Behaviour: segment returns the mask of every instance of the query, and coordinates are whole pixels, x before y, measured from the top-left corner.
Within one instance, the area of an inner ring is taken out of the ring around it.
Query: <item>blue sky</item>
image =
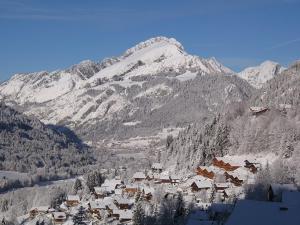
[[[187,0],[183,1],[171,0],[80,0],[0,0],[0,81],[6,80],[15,73],[45,70],[49,71],[66,68],[85,59],[100,60],[106,57],[120,55],[128,48],[139,42],[155,36],[162,36],[173,37],[183,44],[187,52],[204,57],[214,56],[225,65],[236,71],[240,70],[248,66],[252,66],[268,59],[287,65],[300,58],[300,0]]]

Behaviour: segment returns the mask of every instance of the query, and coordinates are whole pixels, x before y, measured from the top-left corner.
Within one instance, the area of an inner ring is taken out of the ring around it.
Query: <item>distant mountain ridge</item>
[[[234,74],[231,70],[221,64],[214,58],[206,59],[186,53],[182,45],[174,39],[163,37],[156,37],[140,43],[129,49],[122,56],[106,59],[98,63],[86,60],[65,70],[50,72],[41,72],[26,74],[16,74],[8,81],[0,84],[0,99],[10,106],[17,107],[26,114],[35,116],[45,123],[67,126],[77,131],[86,140],[111,137],[121,138],[139,135],[154,135],[164,127],[184,126],[195,121],[212,115],[216,109],[220,109],[225,105],[234,101],[243,101],[251,95],[251,87],[246,83],[233,76],[223,76]]]
[[[282,71],[286,69],[277,63],[272,61],[266,61],[255,67],[249,67],[245,69],[237,74],[240,78],[244,79],[256,88],[260,88],[269,80],[273,78],[282,72]]]

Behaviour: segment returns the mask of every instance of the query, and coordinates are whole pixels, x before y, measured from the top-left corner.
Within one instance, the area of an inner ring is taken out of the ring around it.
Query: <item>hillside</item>
[[[46,169],[48,171],[48,175],[56,173],[60,171],[66,172],[94,162],[92,158],[89,154],[88,149],[67,135],[44,124],[35,118],[26,116],[19,112],[1,103],[0,106],[0,170],[10,170],[22,172],[33,172],[40,168]]]
[[[298,104],[299,94],[296,87],[300,80],[299,63],[296,63],[273,79],[266,83],[266,86],[253,96],[249,101],[238,104],[232,104],[218,116],[204,125],[199,123],[189,127],[178,135],[170,145],[165,156],[168,162],[177,162],[178,169],[182,169],[195,168],[200,165],[206,165],[211,163],[211,159],[216,156],[250,154],[273,153],[277,155],[284,166],[286,174],[285,179],[291,179],[300,182],[300,168],[298,164],[300,157],[299,103]],[[267,107],[268,111],[255,114],[248,109],[254,106]]]

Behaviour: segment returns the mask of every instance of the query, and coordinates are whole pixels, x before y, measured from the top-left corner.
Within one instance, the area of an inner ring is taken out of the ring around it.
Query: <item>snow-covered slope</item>
[[[102,127],[101,135],[105,135],[106,129],[119,128],[121,124],[133,121],[142,121],[138,126],[153,126],[143,124],[143,120],[151,115],[157,116],[156,120],[162,120],[170,110],[163,108],[175,101],[183,101],[173,109],[177,113],[182,109],[186,110],[197,105],[192,104],[181,108],[185,101],[182,96],[194,95],[200,106],[211,111],[215,107],[221,107],[224,102],[239,101],[245,96],[238,87],[238,83],[233,85],[230,76],[221,76],[227,74],[233,74],[231,70],[222,65],[214,58],[207,59],[190,55],[184,51],[183,46],[173,38],[157,37],[141,43],[125,51],[123,55],[113,58],[109,58],[99,62],[94,62],[86,60],[65,70],[50,72],[41,72],[25,74],[16,74],[9,80],[0,85],[0,98],[12,106],[17,106],[27,114],[36,116],[45,123],[66,125],[78,129],[88,134],[88,126]],[[199,93],[208,87],[199,87],[216,79],[225,79],[223,86],[215,91],[228,90],[227,86],[235,86],[229,95],[220,92],[218,99],[211,99],[214,94],[206,92],[200,95]],[[191,111],[192,116],[186,115],[189,120],[176,116],[173,121],[184,123],[195,119],[196,112]],[[197,89],[192,81],[203,78]],[[154,114],[160,110],[159,115]],[[195,91],[189,94],[191,90]]]
[[[265,82],[266,82],[271,79],[275,76],[282,72],[285,68],[278,64],[278,63],[271,61],[266,61],[255,67],[251,67],[247,68],[239,73],[238,74],[239,77],[248,81],[250,84],[256,88],[261,88]]]

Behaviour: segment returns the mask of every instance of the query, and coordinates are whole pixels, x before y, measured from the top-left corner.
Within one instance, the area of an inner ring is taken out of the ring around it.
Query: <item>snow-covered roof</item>
[[[134,179],[145,179],[146,177],[144,173],[142,172],[136,172],[133,176]]]
[[[127,187],[125,188],[130,189],[138,189],[138,186],[134,184],[129,184],[125,186]]]
[[[121,210],[121,214],[120,212],[119,216],[120,214],[119,219],[120,220],[125,219],[123,220],[128,220],[133,218],[133,214],[132,210]]]
[[[228,188],[232,185],[229,183],[215,183],[215,186],[218,188]]]
[[[91,210],[92,209],[106,209],[106,206],[104,201],[102,200],[96,199],[98,200],[92,201],[90,201]]]
[[[78,201],[79,202],[80,201],[80,197],[77,195],[67,195],[67,200],[70,201]]]
[[[118,186],[116,185],[121,185],[122,183],[122,181],[118,179],[114,179],[110,180],[106,179],[104,183],[100,186],[105,190],[109,192],[111,192]]]
[[[180,180],[181,178],[182,177],[176,174],[171,174],[170,178],[173,180]]]
[[[212,182],[208,181],[209,180],[206,180],[202,181],[194,181],[193,183],[197,184],[196,185],[199,189],[212,188]]]
[[[160,178],[158,179],[165,180],[170,180],[170,176],[167,174],[160,174]]]
[[[264,111],[268,110],[268,108],[267,107],[263,107],[253,106],[249,108],[250,110],[251,111],[255,113],[263,112]]]
[[[291,225],[298,225],[300,220],[300,215],[298,207],[286,207],[283,203],[275,202],[256,201],[250,200],[241,200],[237,202],[237,203],[233,211],[226,224],[227,225],[254,225],[252,224],[259,225],[282,225],[286,224]]]
[[[143,187],[142,189],[146,195],[149,194],[153,194],[155,191],[153,187]]]
[[[52,213],[54,218],[55,219],[66,219],[66,214],[63,212],[54,212]]]
[[[283,192],[284,191],[297,191],[297,187],[293,184],[271,184],[271,188],[272,188],[274,194],[277,195]]]
[[[31,211],[36,210],[40,212],[44,212],[49,211],[47,210],[51,207],[47,206],[36,206],[38,207],[33,207],[29,210]]]
[[[123,194],[123,190],[121,189],[115,189],[115,191],[114,191],[116,195],[122,195]]]
[[[113,198],[111,197],[105,197],[104,196],[103,201],[105,205],[109,205],[109,204],[113,203]]]
[[[133,203],[130,199],[122,198],[124,197],[115,196],[114,199],[118,204],[126,204],[131,205]]]
[[[152,169],[160,169],[158,170],[163,169],[163,166],[159,163],[153,163],[152,165]]]
[[[110,188],[106,187],[94,187],[94,190],[96,194],[102,194],[106,193],[110,191]]]

